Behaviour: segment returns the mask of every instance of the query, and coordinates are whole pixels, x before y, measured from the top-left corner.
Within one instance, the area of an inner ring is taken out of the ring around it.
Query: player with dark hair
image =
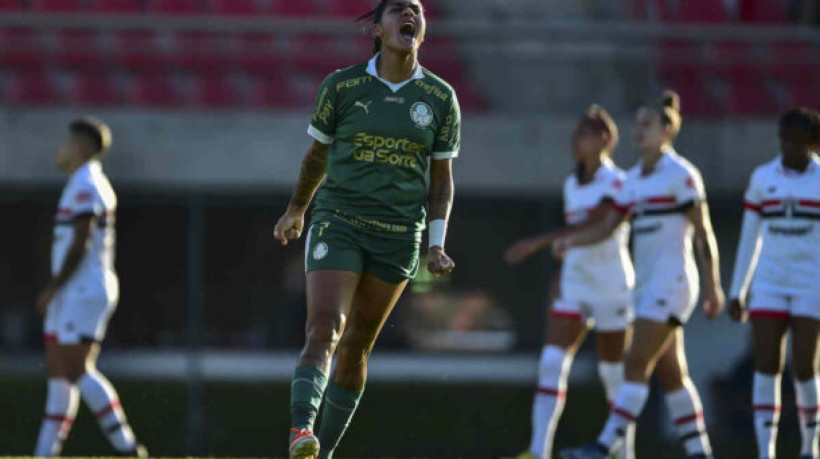
[[[718,250],[712,228],[701,174],[692,164],[674,151],[672,144],[681,127],[680,103],[677,94],[667,91],[660,103],[647,104],[639,109],[636,121],[635,140],[642,157],[639,163],[628,171],[624,185],[615,203],[599,223],[579,230],[554,243],[552,248],[560,253],[569,248],[591,244],[608,237],[628,216],[632,219],[633,252],[636,274],[635,300],[636,316],[633,341],[625,361],[625,382],[620,386],[608,420],[596,443],[562,451],[561,457],[567,459],[592,459],[608,457],[623,440],[623,435],[641,413],[649,394],[648,378],[655,372],[666,394],[667,404],[688,457],[711,457],[711,448],[706,431],[699,394],[688,375],[682,328],[695,308],[699,289],[698,272],[692,249],[693,235],[697,246],[706,290],[703,296],[703,308],[708,317],[716,317],[723,308],[724,301],[719,274]]]
[[[624,223],[607,238],[594,245],[573,248],[567,251],[561,267],[559,293],[552,305],[545,343],[539,362],[538,388],[533,405],[531,442],[528,451],[520,455],[519,459],[552,459],[554,434],[565,403],[567,380],[574,356],[587,334],[590,327],[594,327],[599,360],[598,370],[608,399],[611,403],[623,378],[623,356],[628,345],[632,311],[632,289],[634,285],[634,272],[628,250],[628,225]],[[572,152],[578,162],[577,171],[566,179],[563,192],[566,221],[571,226],[519,241],[507,250],[505,257],[509,263],[518,263],[580,226],[593,225],[605,215],[620,191],[625,175],[610,159],[618,140],[617,125],[603,108],[592,105],[577,124],[572,135]],[[634,427],[626,435],[621,456],[625,459],[634,457]]]
[[[754,420],[760,458],[774,458],[780,410],[780,385],[784,362],[785,336],[790,329],[792,337],[792,370],[802,439],[801,458],[819,458],[820,418],[818,411],[818,339],[820,335],[820,224],[820,161],[817,152],[820,147],[820,114],[808,109],[792,109],[783,114],[779,121],[780,156],[757,168],[752,175],[745,197],[745,209],[731,290],[730,313],[733,319],[742,322],[751,316],[755,370],[753,385]]]
[[[57,166],[70,175],[57,209],[51,262],[53,279],[36,301],[36,309],[44,318],[44,336],[46,344],[48,383],[46,409],[34,456],[50,456],[59,455],[77,412],[80,394],[97,418],[102,429],[116,451],[124,455],[147,457],[146,449],[138,444],[128,423],[115,390],[109,381],[95,367],[109,319],[115,310],[119,295],[118,279],[114,267],[114,220],[117,202],[116,195],[102,169],[101,160],[111,146],[111,132],[107,125],[94,118],[82,118],[70,123],[69,135],[58,151]]]
[[[419,0],[383,0],[363,20],[371,21],[376,44],[374,57],[370,61],[331,73],[321,84],[308,134],[314,139],[304,159],[295,192],[286,211],[276,224],[275,237],[284,244],[301,236],[305,213],[315,193],[316,197],[306,243],[307,307],[306,341],[295,369],[291,392],[292,425],[289,450],[291,458],[331,458],[358,405],[365,386],[368,358],[381,328],[407,284],[417,271],[421,238],[429,208],[429,235],[428,270],[437,275],[449,273],[455,266],[444,250],[446,229],[453,198],[452,159],[457,156],[460,144],[460,112],[455,92],[447,83],[419,65],[417,52],[424,40],[426,25],[423,7]],[[317,436],[313,433],[316,416],[323,400],[322,422]],[[330,367],[334,352],[338,359],[331,375]],[[424,183],[429,161],[429,191]]]

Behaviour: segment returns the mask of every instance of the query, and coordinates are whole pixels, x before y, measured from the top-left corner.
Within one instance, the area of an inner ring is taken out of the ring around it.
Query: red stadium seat
[[[9,68],[39,68],[43,66],[45,61],[45,54],[41,39],[41,34],[36,30],[25,28],[4,28],[0,30],[0,67]]]
[[[116,32],[113,37],[114,44],[113,48],[115,59],[119,66],[124,67],[130,70],[143,71],[150,70],[154,71],[168,67],[168,55],[159,47],[157,37],[154,32],[137,30],[131,31],[126,31]]]
[[[253,0],[212,0],[210,12],[220,15],[232,16],[243,15],[248,16],[262,14],[272,14],[271,4],[264,3]]]
[[[0,11],[16,11],[23,10],[25,6],[22,0],[0,0]]]
[[[174,63],[183,69],[198,72],[214,72],[219,71],[228,65],[227,58],[221,49],[222,44],[221,35],[206,32],[179,32],[174,35]]]
[[[785,103],[787,107],[808,107],[816,110],[820,110],[820,88],[815,84],[809,84],[805,85],[800,85],[789,87],[787,89],[786,99]]]
[[[234,106],[238,104],[239,98],[236,89],[231,84],[227,77],[219,75],[208,75],[194,81],[193,100],[194,105],[199,107],[218,108],[225,108]]]
[[[784,42],[771,45],[768,50],[768,60],[767,65],[772,75],[778,80],[785,84],[804,84],[814,79],[820,70],[820,63],[816,62],[814,58],[816,51],[813,45],[802,42]]]
[[[8,104],[21,105],[47,105],[55,102],[55,93],[53,85],[49,77],[46,73],[38,71],[23,71],[12,74],[8,81],[4,90],[4,102]]]
[[[373,9],[373,4],[367,0],[333,0],[330,6],[328,13],[333,16],[344,17],[355,19],[367,13]]]
[[[740,0],[738,8],[740,20],[745,23],[766,23],[781,24],[788,22],[788,15],[784,1],[770,0]]]
[[[149,11],[154,13],[166,15],[189,15],[198,14],[203,12],[201,5],[197,0],[152,0],[150,3]]]
[[[724,108],[728,114],[746,116],[763,116],[773,114],[778,111],[778,104],[771,89],[768,85],[763,67],[753,45],[732,43],[719,43],[709,47],[707,53],[709,57],[705,64],[705,70],[707,74],[723,81],[727,87],[727,96]]]
[[[72,80],[71,91],[69,95],[70,102],[77,105],[88,106],[112,106],[118,104],[121,99],[120,95],[115,86],[111,77],[102,73],[77,73]]]
[[[180,105],[180,98],[172,78],[162,75],[150,75],[137,75],[131,83],[127,91],[126,98],[129,104],[140,106],[159,107],[172,107]]]
[[[300,0],[296,1],[292,0],[279,0],[274,2],[273,7],[273,13],[277,15],[300,17],[307,17],[316,14],[316,10],[310,0]]]
[[[57,52],[56,58],[59,64],[68,67],[86,68],[98,66],[103,62],[103,54],[100,46],[98,34],[94,31],[77,29],[67,29],[56,32]]]
[[[258,73],[262,72],[267,73],[280,71],[283,66],[283,60],[276,51],[273,35],[261,33],[249,33],[235,36],[230,39],[230,56],[229,61],[232,67],[251,73]]]
[[[32,6],[35,11],[46,12],[81,12],[83,9],[83,4],[82,0],[35,0]]]
[[[683,22],[692,23],[721,23],[728,22],[729,18],[722,1],[716,0],[685,0],[680,2],[679,20]]]
[[[698,116],[705,117],[718,115],[723,111],[723,107],[710,89],[704,76],[704,70],[698,66],[693,64],[675,65],[670,64],[663,67],[660,72],[660,77],[665,86],[679,93],[682,101],[682,112],[684,116]]]
[[[90,7],[91,7],[92,11],[109,14],[137,14],[142,13],[142,10],[140,0],[92,0]]]
[[[667,0],[635,0],[631,3],[633,4],[632,13],[634,19],[642,21],[653,21],[671,22],[677,19],[678,15]]]

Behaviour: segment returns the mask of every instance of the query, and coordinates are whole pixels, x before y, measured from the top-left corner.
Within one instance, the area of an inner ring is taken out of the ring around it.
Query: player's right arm
[[[320,85],[312,118],[307,132],[314,140],[303,159],[299,178],[291,200],[285,213],[278,221],[274,230],[274,237],[284,245],[290,240],[298,239],[301,235],[304,227],[304,215],[317,189],[325,177],[329,150],[334,141],[334,136],[336,132],[336,101],[335,72],[326,77]]]
[[[274,237],[284,245],[290,240],[294,240],[300,237],[304,227],[304,215],[315,193],[325,176],[328,154],[331,145],[314,140],[303,159],[298,181],[285,214],[278,221],[274,230]]]
[[[744,205],[745,209],[734,269],[730,293],[731,298],[729,311],[731,319],[743,323],[747,318],[747,311],[745,301],[749,285],[759,257],[761,245],[760,230],[761,225],[760,208],[762,196],[753,175],[746,193]]]
[[[537,236],[521,239],[507,249],[504,254],[505,260],[510,264],[516,264],[521,262],[538,252],[550,246],[556,241],[570,236],[590,227],[600,225],[613,208],[613,203],[611,199],[604,199],[594,208],[588,212],[588,218],[584,221],[576,225],[563,227]]]
[[[73,239],[68,249],[62,265],[57,274],[39,296],[35,305],[38,312],[41,316],[45,316],[48,305],[62,286],[69,280],[76,270],[88,250],[92,233],[97,224],[97,220],[94,214],[84,214],[76,217],[73,222]]]
[[[611,236],[621,223],[626,219],[628,212],[611,201],[607,201],[607,209],[603,217],[591,224],[570,228],[569,234],[555,240],[552,245],[554,254],[561,258],[567,249],[574,247],[589,245],[597,243]]]

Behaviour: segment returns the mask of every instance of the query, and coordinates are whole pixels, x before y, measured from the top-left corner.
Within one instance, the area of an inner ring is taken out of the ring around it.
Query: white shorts
[[[77,344],[89,342],[101,342],[104,338],[109,320],[116,307],[116,302],[104,298],[72,297],[59,293],[49,305],[44,323],[44,341],[49,342],[55,342],[59,344]]]
[[[552,307],[551,313],[552,317],[572,319],[585,321],[590,328],[594,328],[598,331],[618,331],[627,329],[631,323],[634,317],[632,301],[627,297],[619,299],[612,298],[595,300],[581,300],[563,297],[556,300]]]
[[[773,287],[753,287],[750,293],[749,306],[750,318],[772,318],[785,320],[792,316],[813,318],[820,321],[820,293],[811,291],[802,291],[795,289],[785,289]]]
[[[689,319],[696,306],[698,297],[697,291],[676,285],[670,288],[656,288],[636,289],[635,297],[637,318],[678,325],[684,325]]]

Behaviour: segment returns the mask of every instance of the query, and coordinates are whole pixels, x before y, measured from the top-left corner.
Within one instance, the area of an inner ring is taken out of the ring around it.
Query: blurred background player
[[[703,297],[704,311],[709,318],[716,317],[723,308],[724,299],[719,274],[718,250],[712,228],[701,174],[691,163],[676,153],[671,145],[681,128],[680,102],[677,94],[667,90],[660,103],[648,104],[638,110],[636,122],[635,142],[642,155],[641,161],[629,171],[616,203],[599,224],[586,227],[555,242],[553,248],[560,253],[569,248],[591,244],[610,236],[628,216],[632,218],[633,251],[636,273],[635,301],[637,314],[632,345],[626,357],[625,380],[618,391],[608,420],[596,443],[562,451],[562,457],[569,459],[606,458],[620,444],[626,431],[641,413],[649,394],[648,380],[656,368],[659,381],[666,393],[667,404],[688,457],[711,457],[711,447],[705,428],[700,397],[688,374],[682,328],[695,308],[699,291],[699,280],[692,249],[693,235],[697,244],[706,290]]]
[[[744,321],[751,316],[755,370],[752,397],[755,429],[760,458],[774,458],[780,411],[780,385],[784,359],[786,333],[790,329],[792,333],[792,369],[802,440],[800,458],[817,458],[820,429],[818,414],[818,338],[820,330],[820,285],[817,280],[820,269],[820,230],[816,222],[820,216],[820,160],[816,153],[820,143],[820,117],[816,111],[805,109],[793,109],[782,115],[779,122],[780,156],[756,169],[752,175],[745,197],[745,210],[732,283],[730,313],[735,320]],[[747,292],[750,297],[747,314]]]
[[[416,274],[427,203],[430,217],[428,269],[436,275],[450,273],[455,263],[444,253],[444,239],[453,197],[452,158],[457,156],[460,143],[460,111],[454,90],[445,82],[419,65],[417,55],[425,36],[426,23],[422,4],[418,1],[383,0],[361,20],[371,20],[376,52],[371,61],[331,73],[320,86],[315,111],[308,133],[315,139],[304,158],[298,183],[287,210],[275,226],[275,237],[285,245],[302,234],[305,210],[319,187],[306,244],[307,298],[307,336],[292,380],[290,458],[331,458],[354,413],[364,390],[369,354],[384,323],[411,277]],[[318,439],[312,431],[321,401],[325,400]],[[329,383],[331,359],[338,346],[338,359]],[[429,159],[430,163],[430,195],[424,181]]]
[[[538,389],[533,403],[531,444],[528,451],[520,455],[519,459],[538,458],[551,459],[556,428],[565,404],[567,380],[573,359],[590,327],[595,327],[599,374],[608,399],[611,403],[623,378],[623,356],[628,345],[632,313],[632,289],[634,285],[634,272],[628,251],[628,226],[623,222],[608,238],[587,247],[576,247],[567,251],[561,268],[559,293],[552,305],[546,340],[539,363]],[[592,105],[577,124],[572,136],[572,152],[578,162],[576,172],[568,177],[564,184],[564,207],[567,224],[572,228],[594,225],[611,209],[623,183],[625,173],[612,162],[611,155],[618,141],[617,125],[603,108]],[[507,250],[504,257],[509,263],[516,264],[550,245],[555,239],[567,235],[569,230],[565,228],[519,241]],[[625,458],[634,458],[634,425],[626,434],[620,455]]]
[[[44,338],[46,343],[48,388],[45,412],[34,456],[57,456],[76,416],[80,395],[97,418],[101,428],[116,451],[124,455],[147,456],[144,447],[138,444],[127,421],[116,392],[111,384],[96,368],[96,362],[109,320],[116,307],[119,294],[119,285],[114,265],[116,195],[102,169],[101,160],[111,145],[111,132],[107,125],[95,118],[82,118],[70,123],[68,136],[57,153],[57,167],[70,175],[59,202],[55,220],[51,263],[53,279],[36,300],[36,309],[44,318]]]

